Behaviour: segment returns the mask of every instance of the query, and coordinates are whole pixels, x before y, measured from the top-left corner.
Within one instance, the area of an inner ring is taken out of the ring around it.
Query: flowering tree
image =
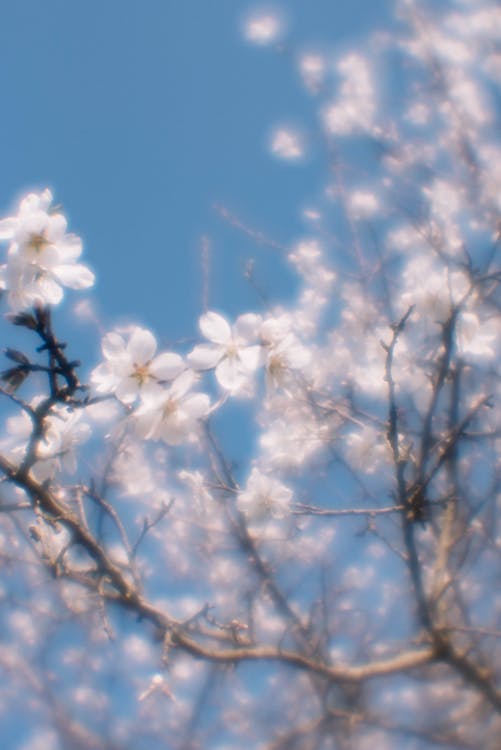
[[[137,326],[115,328],[102,338],[102,360],[87,371],[74,359],[76,346],[59,340],[57,307],[66,291],[90,289],[95,276],[80,260],[82,246],[47,190],[25,196],[13,216],[0,222],[5,254],[0,276],[6,318],[19,332],[17,347],[6,348],[1,390],[5,425],[1,444],[2,630],[0,653],[2,717],[6,724],[27,721],[34,731],[22,749],[77,748],[261,748],[496,748],[501,730],[501,602],[495,591],[501,574],[499,420],[501,176],[495,84],[501,78],[501,12],[494,2],[446,4],[432,20],[411,2],[399,3],[398,34],[377,33],[362,52],[344,53],[332,70],[323,54],[300,54],[297,69],[316,106],[320,131],[329,152],[329,176],[320,199],[304,212],[312,233],[286,250],[221,209],[226,220],[278,251],[300,279],[297,295],[287,303],[264,303],[232,320],[210,309],[199,320],[199,343],[176,351],[162,351],[153,332]],[[239,420],[245,403],[254,454],[228,454],[220,448],[220,414]],[[308,139],[282,126],[273,133],[270,149],[277,157],[300,162]],[[278,44],[280,19],[265,13],[250,18],[245,31],[252,42]],[[398,100],[377,88],[372,76],[376,63],[383,79],[398,70]]]

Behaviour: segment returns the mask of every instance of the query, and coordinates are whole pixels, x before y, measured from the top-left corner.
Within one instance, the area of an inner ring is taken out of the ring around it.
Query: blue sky
[[[152,327],[164,342],[194,335],[201,302],[200,238],[207,234],[211,245],[210,304],[232,314],[256,307],[256,295],[242,277],[245,260],[260,250],[219,219],[212,206],[220,202],[284,244],[292,242],[306,232],[297,209],[319,188],[325,164],[320,151],[305,166],[295,167],[273,160],[265,149],[269,127],[287,117],[307,128],[313,126],[313,105],[294,74],[294,57],[245,44],[241,33],[242,19],[255,4],[233,0],[125,0],[92,0],[82,3],[65,0],[19,0],[3,5],[0,32],[3,116],[0,122],[0,209],[5,216],[20,194],[30,188],[50,186],[69,217],[71,230],[84,237],[85,257],[98,276],[95,298],[105,328],[120,320],[134,320]],[[310,42],[338,51],[386,21],[391,4],[380,0],[353,0],[349,3],[334,3],[330,0],[291,0],[287,3],[288,51]],[[287,297],[292,281],[260,251],[257,273],[268,287]]]

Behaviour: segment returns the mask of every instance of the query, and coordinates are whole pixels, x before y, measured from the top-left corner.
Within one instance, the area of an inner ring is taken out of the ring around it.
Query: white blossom
[[[42,435],[35,443],[34,461],[31,472],[36,479],[42,481],[53,477],[63,471],[73,475],[77,469],[77,448],[91,437],[91,429],[84,418],[83,410],[73,410],[66,406],[60,405],[54,405],[47,416],[43,420],[43,430]],[[12,417],[7,420],[7,430],[8,436],[4,444],[5,448],[15,461],[21,462],[26,454],[33,431],[33,423],[25,410],[18,415]],[[41,397],[37,397],[31,401],[31,408],[35,409],[41,402]]]
[[[275,42],[279,37],[283,29],[283,24],[279,15],[273,11],[258,11],[249,16],[246,20],[244,26],[244,33],[247,40],[258,45],[266,45]]]
[[[128,333],[127,339],[117,332],[108,333],[102,340],[102,350],[105,362],[96,367],[91,374],[91,380],[97,393],[114,393],[120,401],[126,404],[132,404],[138,396],[159,388],[161,382],[174,380],[185,368],[181,355],[171,352],[165,352],[155,357],[157,343],[154,336],[149,330],[134,326]]]
[[[78,289],[88,288],[94,284],[94,274],[84,265],[76,262],[82,251],[81,239],[74,235],[66,233],[67,221],[61,213],[51,211],[52,194],[48,189],[39,194],[31,193],[21,201],[17,216],[7,218],[0,221],[0,240],[10,240],[7,258],[7,263],[0,267],[0,287],[7,291],[9,305],[15,311],[27,309],[35,305],[57,304],[63,299],[63,287]]]
[[[338,61],[337,69],[343,80],[337,99],[324,110],[324,122],[328,132],[335,135],[347,135],[360,131],[370,130],[374,122],[376,111],[375,89],[368,61],[362,55],[353,53]]]
[[[238,509],[254,521],[259,521],[271,517],[277,519],[284,518],[289,512],[290,501],[292,497],[292,491],[280,481],[263,473],[255,467],[249,477],[244,491],[239,493],[237,503]]]
[[[196,440],[198,425],[199,421],[207,415],[210,407],[209,397],[205,393],[191,392],[191,387],[196,381],[196,375],[191,371],[186,369],[172,384],[169,388],[160,390],[150,390],[144,394],[143,401],[134,414],[136,429],[138,435],[146,439],[162,440],[171,446]]]
[[[188,356],[188,362],[196,370],[202,370],[215,369],[215,375],[218,382],[226,391],[234,394],[243,390],[250,382],[252,375],[261,363],[262,353],[259,345],[251,345],[252,341],[257,339],[260,321],[260,317],[253,314],[243,315],[238,318],[232,328],[224,317],[214,312],[208,312],[200,318],[199,324],[201,332],[211,343],[196,346]]]
[[[298,161],[304,154],[304,146],[302,137],[298,132],[290,128],[277,128],[273,133],[270,140],[270,148],[271,152],[275,157],[289,161]]]

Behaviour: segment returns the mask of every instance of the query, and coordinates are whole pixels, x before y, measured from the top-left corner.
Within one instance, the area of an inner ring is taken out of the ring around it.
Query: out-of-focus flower
[[[374,193],[367,191],[358,190],[351,193],[348,200],[348,207],[351,214],[358,219],[367,219],[372,217],[378,213],[380,207],[378,199]]]
[[[302,158],[304,154],[304,145],[301,137],[299,133],[291,129],[285,128],[279,128],[273,132],[270,142],[270,149],[273,155],[279,158],[289,161],[296,161]]]
[[[303,82],[307,89],[313,93],[318,92],[324,80],[326,69],[325,59],[320,55],[311,53],[302,55],[299,60],[299,69]]]
[[[169,388],[160,390],[150,390],[144,394],[142,403],[134,414],[136,429],[139,435],[145,439],[162,440],[171,446],[195,441],[199,420],[206,416],[210,407],[209,397],[203,393],[194,393],[189,391],[196,380],[196,375],[188,369],[176,379]]]
[[[337,68],[343,79],[338,98],[324,111],[324,120],[327,131],[335,135],[349,135],[357,132],[370,130],[373,126],[376,109],[375,91],[369,65],[366,59],[358,54],[351,54],[339,61]]]
[[[458,317],[456,328],[456,344],[460,355],[472,359],[490,359],[496,356],[499,352],[499,348],[501,341],[501,330],[498,320],[493,319],[481,322],[477,314],[463,310]]]
[[[83,420],[83,411],[72,411],[69,407],[56,405],[52,407],[50,413],[43,419],[43,434],[36,444],[34,463],[30,471],[39,482],[51,478],[63,471],[71,474],[75,472],[77,467],[76,448],[90,438],[92,428]],[[15,462],[25,457],[29,442],[33,435],[33,424],[26,412],[22,413],[7,420],[7,429],[8,437],[5,443],[5,449]],[[31,403],[33,409],[42,401],[41,397],[36,397]]]
[[[265,354],[265,368],[267,387],[273,389],[286,385],[290,380],[294,372],[300,371],[310,363],[311,353],[291,330],[291,322],[289,316],[283,315],[276,318],[270,318],[264,321],[260,330],[260,336]]]
[[[155,357],[157,343],[154,336],[149,330],[134,326],[129,332],[127,341],[119,332],[110,332],[103,338],[102,350],[105,361],[93,370],[90,379],[98,393],[114,393],[121,402],[131,405],[138,397],[153,389],[161,388],[160,383],[164,381],[173,381],[185,368],[182,358],[177,353],[165,352]]]
[[[278,39],[283,29],[283,24],[281,19],[276,12],[268,11],[270,12],[263,11],[254,13],[247,18],[244,24],[244,34],[246,39],[254,44],[263,45],[271,44]]]
[[[67,223],[65,217],[60,213],[51,210],[52,194],[48,189],[39,194],[31,193],[21,201],[17,215],[0,221],[0,240],[10,240],[6,264],[0,266],[0,287],[8,292],[8,301],[11,308],[16,311],[27,309],[36,305],[57,304],[63,299],[63,287],[78,289],[89,288],[94,282],[94,274],[84,265],[76,262],[82,251],[81,239],[74,235],[66,233]]]
[[[252,520],[260,521],[270,517],[277,519],[283,518],[288,514],[292,491],[280,481],[264,474],[259,469],[253,468],[244,491],[240,492],[237,501],[238,509]]]
[[[211,343],[196,346],[187,358],[190,365],[196,370],[206,370],[215,368],[216,379],[223,388],[231,393],[235,393],[248,386],[253,373],[262,362],[262,353],[260,345],[250,345],[251,341],[257,339],[261,319],[259,315],[249,314],[240,316],[232,328],[224,317],[214,312],[208,312],[200,318],[199,324],[201,332]]]

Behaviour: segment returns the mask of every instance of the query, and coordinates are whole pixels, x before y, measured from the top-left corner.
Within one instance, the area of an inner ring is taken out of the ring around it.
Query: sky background
[[[371,30],[388,24],[392,3],[373,0],[347,2],[287,0],[285,52],[252,46],[243,39],[242,24],[250,10],[269,7],[235,0],[86,0],[18,0],[3,4],[0,16],[0,60],[3,115],[0,121],[0,213],[7,216],[27,189],[50,187],[69,218],[69,228],[84,239],[84,259],[98,275],[93,296],[102,326],[107,329],[118,322],[133,321],[152,327],[164,344],[196,335],[196,321],[202,309],[201,237],[208,237],[210,245],[209,305],[232,315],[257,307],[257,295],[243,277],[246,259],[256,255],[256,274],[267,290],[285,298],[294,291],[294,282],[269,249],[262,249],[220,219],[213,204],[223,204],[255,228],[288,245],[302,237],[307,229],[300,215],[301,208],[321,187],[326,155],[313,145],[309,161],[297,167],[271,158],[267,145],[270,128],[285,121],[297,124],[308,133],[314,126],[314,106],[294,70],[297,51],[313,48],[332,52],[332,59]],[[89,354],[88,330],[80,329],[79,356]]]

